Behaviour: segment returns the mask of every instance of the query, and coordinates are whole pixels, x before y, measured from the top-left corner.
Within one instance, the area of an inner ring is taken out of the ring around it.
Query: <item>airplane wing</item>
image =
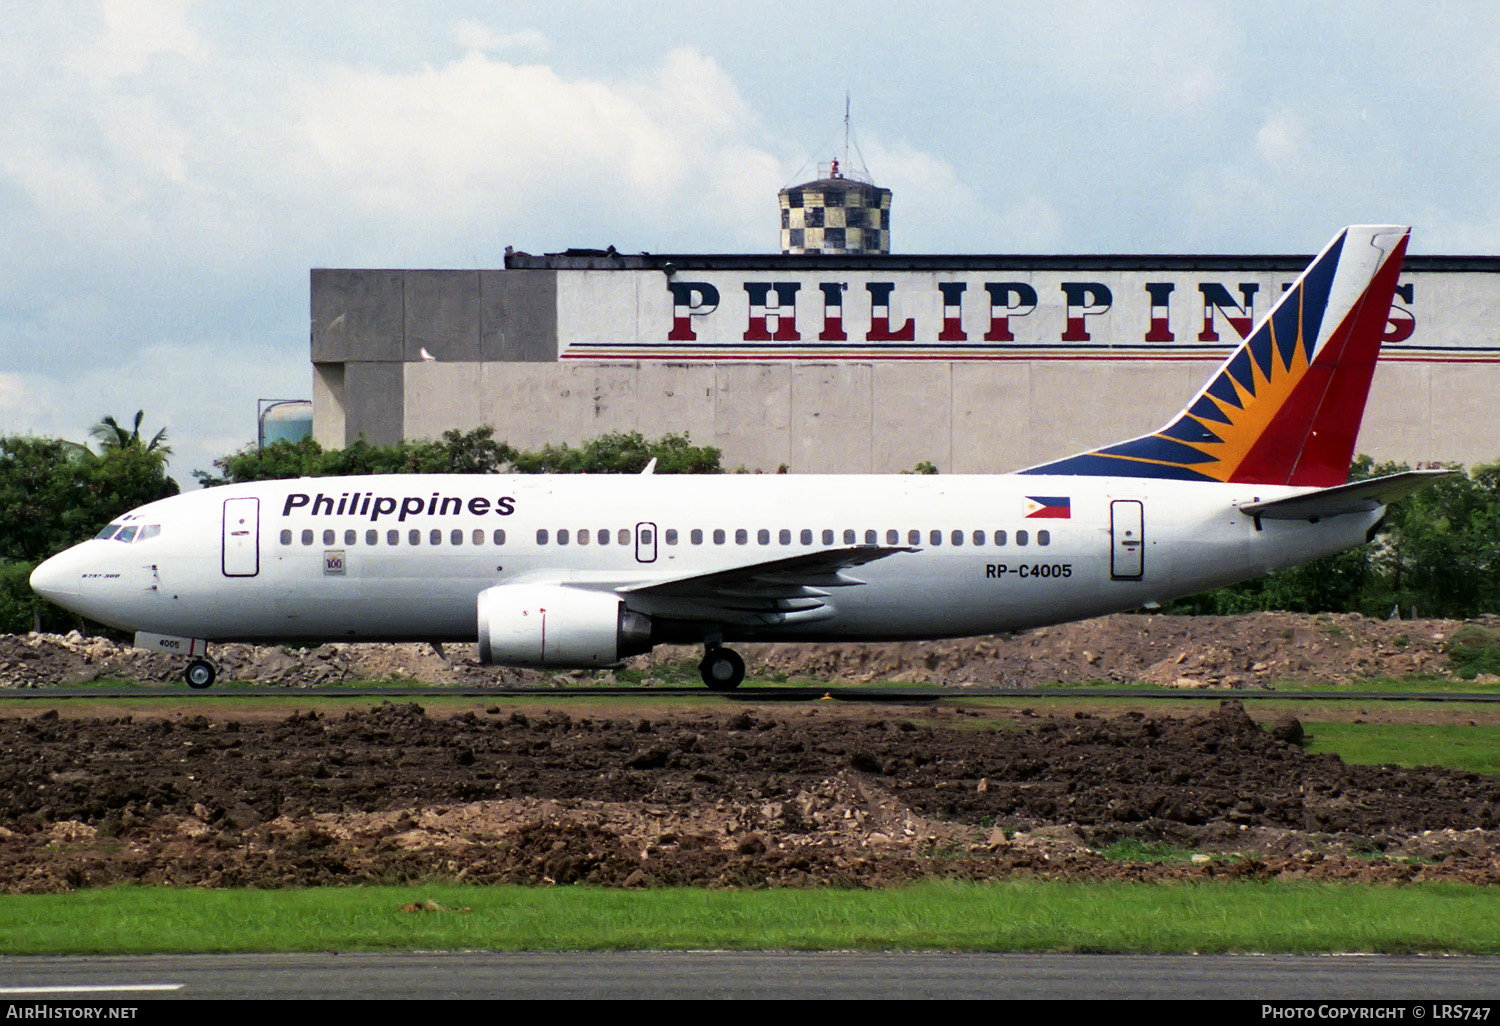
[[[829,549],[722,570],[647,581],[614,589],[620,594],[641,596],[663,606],[667,616],[673,616],[672,607],[680,605],[683,619],[768,624],[781,624],[821,619],[833,614],[824,601],[830,588],[861,586],[864,582],[842,572],[902,552],[916,552],[915,547],[862,545]]]
[[[1453,476],[1458,472],[1450,470],[1421,470],[1400,473],[1323,489],[1292,497],[1249,504],[1239,507],[1242,513],[1256,518],[1311,521],[1343,514],[1372,511],[1445,477]]]

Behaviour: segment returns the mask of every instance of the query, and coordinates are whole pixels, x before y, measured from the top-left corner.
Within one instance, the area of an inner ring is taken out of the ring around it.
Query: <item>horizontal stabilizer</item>
[[[1453,476],[1458,472],[1450,470],[1418,470],[1345,484],[1287,498],[1250,504],[1240,507],[1241,512],[1252,517],[1280,520],[1314,520],[1346,514],[1370,512],[1443,478]]]

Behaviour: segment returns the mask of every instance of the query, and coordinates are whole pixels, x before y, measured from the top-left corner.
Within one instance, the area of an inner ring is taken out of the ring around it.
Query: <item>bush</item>
[[[656,473],[720,473],[720,451],[711,447],[693,447],[685,435],[667,435],[652,441],[635,432],[608,434],[576,448],[567,445],[547,446],[535,452],[523,452],[493,438],[493,427],[485,426],[466,433],[450,429],[438,441],[405,441],[386,446],[373,446],[361,440],[341,449],[326,450],[310,438],[295,443],[277,442],[259,449],[251,447],[214,461],[218,474],[197,471],[194,476],[205,486],[283,478],[406,473],[495,473],[508,470],[518,473],[640,473],[653,458],[657,460]]]

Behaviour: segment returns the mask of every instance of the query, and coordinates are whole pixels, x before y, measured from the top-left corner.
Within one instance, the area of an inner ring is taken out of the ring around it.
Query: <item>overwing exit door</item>
[[[656,524],[647,522],[637,523],[635,530],[636,558],[641,563],[651,563],[657,560],[657,551]]]
[[[1143,503],[1138,500],[1116,500],[1111,502],[1111,535],[1112,539],[1111,568],[1112,580],[1140,580],[1143,576],[1144,539],[1143,534]]]

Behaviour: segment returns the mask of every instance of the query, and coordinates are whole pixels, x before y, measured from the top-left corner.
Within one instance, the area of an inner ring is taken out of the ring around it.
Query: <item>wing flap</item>
[[[898,553],[918,551],[910,546],[846,546],[710,572],[642,582],[615,589],[624,597],[636,596],[661,606],[666,615],[696,620],[742,623],[780,624],[816,620],[834,615],[827,602],[828,589],[861,586],[864,582],[842,572]]]

